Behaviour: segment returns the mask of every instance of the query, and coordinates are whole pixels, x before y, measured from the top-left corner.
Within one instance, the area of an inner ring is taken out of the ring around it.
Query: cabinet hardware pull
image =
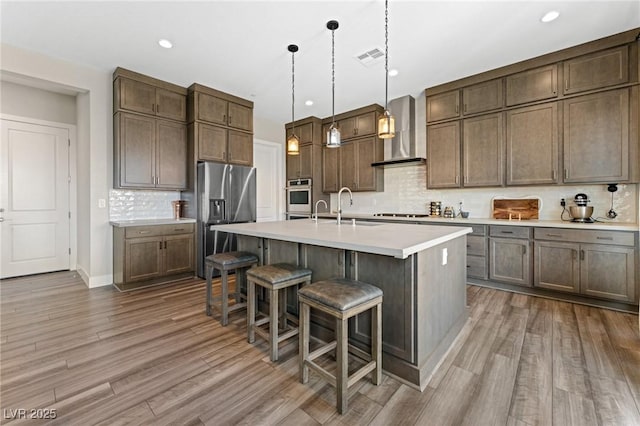
[[[152,112],[156,113],[155,112],[155,105],[156,104],[152,103]]]
[[[557,174],[556,170],[552,170],[552,180],[554,180],[555,182],[556,178],[556,172]]]
[[[457,174],[455,178],[455,183],[458,184],[459,182],[459,177]]]
[[[466,113],[467,111],[467,104],[465,103],[463,107],[463,112]]]
[[[167,247],[167,243],[168,242],[164,241],[164,249],[168,248]]]
[[[523,248],[522,253],[524,255],[528,254],[527,253],[527,247],[528,246],[524,245],[521,247]]]
[[[227,121],[227,117],[226,114],[223,114],[223,120],[221,121],[226,122]]]
[[[501,231],[501,233],[506,234],[513,234],[513,231]]]
[[[584,250],[580,250],[580,260],[584,260],[585,258],[585,254]]]
[[[577,250],[573,249],[572,250],[572,259],[575,260],[577,259]]]
[[[567,179],[568,179],[569,175],[568,174],[568,169],[564,169],[564,178]]]
[[[551,234],[547,233],[546,236],[551,237],[556,237],[561,238],[562,236],[558,234]]]
[[[146,234],[150,233],[150,231],[139,231],[139,234]]]
[[[162,250],[162,241],[160,241],[159,244],[159,249]]]
[[[183,228],[174,228],[174,231],[182,231],[185,229]]]
[[[159,104],[156,104],[156,113],[159,113],[160,107],[159,109]]]
[[[464,183],[468,183],[469,181],[469,180],[468,176],[464,176]]]
[[[466,265],[467,269],[468,268],[472,267],[470,265]]]
[[[460,105],[456,104],[455,111],[456,114],[460,113],[459,112],[459,106]]]
[[[599,240],[613,240],[613,238],[611,237],[603,237],[597,236],[599,237],[595,237]]]

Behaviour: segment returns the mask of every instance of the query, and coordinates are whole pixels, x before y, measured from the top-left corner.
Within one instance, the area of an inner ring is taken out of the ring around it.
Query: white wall
[[[12,115],[60,123],[76,124],[77,119],[76,114],[76,97],[72,96],[10,82],[4,81],[0,81],[0,91],[1,95],[0,112]]]

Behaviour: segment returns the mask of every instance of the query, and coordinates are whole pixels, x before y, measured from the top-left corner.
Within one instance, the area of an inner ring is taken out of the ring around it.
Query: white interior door
[[[2,119],[0,129],[0,239],[0,278],[5,278],[61,270],[70,269],[69,142],[69,129],[59,128]]]
[[[281,202],[280,198],[283,193],[282,170],[282,145],[256,140],[254,142],[254,165],[257,170],[256,220],[259,222],[266,221],[274,221],[279,219],[282,215],[280,206]]]

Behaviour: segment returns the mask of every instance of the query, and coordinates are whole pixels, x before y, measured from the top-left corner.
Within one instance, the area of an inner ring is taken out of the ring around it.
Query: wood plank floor
[[[297,380],[297,340],[283,347],[279,363],[269,362],[266,343],[246,344],[244,312],[233,313],[227,328],[204,314],[204,284],[202,279],[122,293],[110,287],[88,290],[75,272],[64,272],[0,281],[0,365],[2,423],[85,425],[163,424],[208,425],[466,425],[640,425],[640,346],[638,316],[472,286],[468,287],[470,318],[454,346],[433,377],[425,391],[421,393],[386,375],[380,387],[363,379],[350,390],[349,411],[341,417],[335,410],[335,390],[312,373],[307,386]],[[26,417],[55,409],[56,419],[19,419],[19,409],[26,409]]]

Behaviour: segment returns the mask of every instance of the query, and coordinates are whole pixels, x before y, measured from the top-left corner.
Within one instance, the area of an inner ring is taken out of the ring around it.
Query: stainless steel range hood
[[[373,163],[370,165],[383,167],[394,166],[399,166],[421,164],[426,164],[425,153],[427,147],[424,147],[423,152],[419,152],[416,142],[415,115],[415,99],[411,96],[406,96],[389,101],[388,107],[395,119],[396,133],[394,138],[389,140],[385,141],[385,160]]]

